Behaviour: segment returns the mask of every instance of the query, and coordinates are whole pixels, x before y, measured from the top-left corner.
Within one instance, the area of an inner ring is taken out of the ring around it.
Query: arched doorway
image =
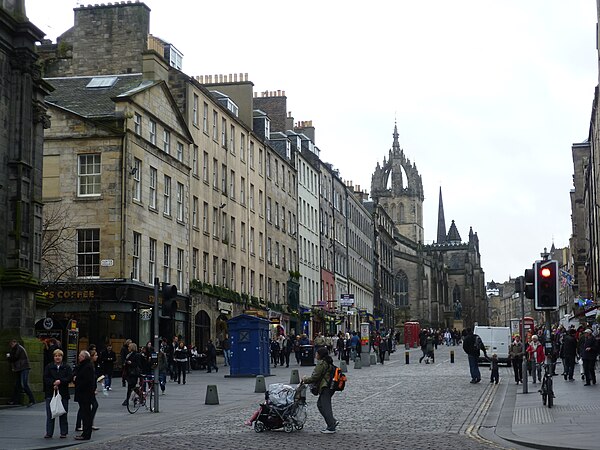
[[[196,314],[195,319],[195,345],[199,352],[204,350],[210,338],[210,318],[205,311],[201,310]]]

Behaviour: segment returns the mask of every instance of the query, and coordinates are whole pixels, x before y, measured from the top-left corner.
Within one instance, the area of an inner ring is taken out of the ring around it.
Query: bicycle
[[[154,375],[141,375],[142,381],[140,386],[136,386],[132,392],[127,407],[129,414],[135,414],[141,406],[145,406],[147,410],[154,411]]]
[[[540,390],[539,391],[542,396],[542,401],[544,406],[548,405],[548,408],[552,408],[553,404],[554,397],[553,386],[552,374],[551,373],[550,364],[544,364],[544,373]]]

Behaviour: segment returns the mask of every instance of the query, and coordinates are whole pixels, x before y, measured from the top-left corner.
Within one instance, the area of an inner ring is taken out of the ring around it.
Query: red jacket
[[[545,356],[543,346],[541,343],[538,343],[537,347],[534,351],[534,348],[531,342],[527,348],[528,358],[529,361],[533,360],[533,354],[535,350],[535,352],[536,362],[539,364],[543,363],[545,359]]]

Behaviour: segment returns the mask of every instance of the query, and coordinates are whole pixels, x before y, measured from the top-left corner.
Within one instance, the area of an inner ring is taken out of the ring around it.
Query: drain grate
[[[549,408],[543,407],[537,407],[535,408],[516,408],[514,412],[513,419],[513,424],[538,424],[553,423],[553,418]]]

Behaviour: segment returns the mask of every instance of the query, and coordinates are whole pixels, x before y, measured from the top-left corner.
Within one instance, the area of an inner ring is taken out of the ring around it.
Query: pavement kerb
[[[544,450],[579,450],[581,447],[571,447],[565,446],[563,442],[559,446],[549,443],[539,440],[535,441],[527,439],[517,435],[512,432],[513,417],[514,413],[517,395],[539,395],[530,391],[529,394],[519,394],[519,389],[522,389],[522,385],[509,384],[504,395],[501,409],[496,427],[495,434],[502,439],[517,444],[533,448]]]

